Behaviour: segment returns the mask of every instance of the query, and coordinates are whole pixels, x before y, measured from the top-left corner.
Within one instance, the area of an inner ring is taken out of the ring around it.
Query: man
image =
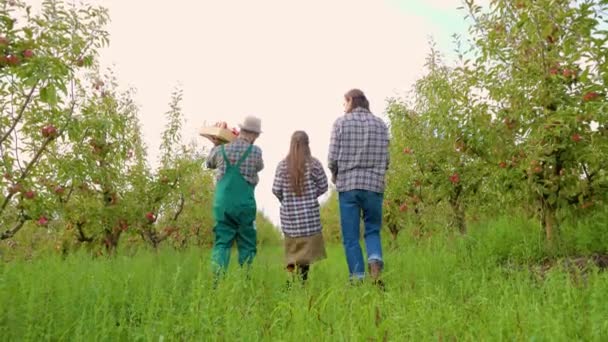
[[[239,265],[251,264],[256,253],[256,230],[254,225],[257,211],[254,190],[259,180],[258,173],[263,169],[262,150],[253,144],[261,133],[261,120],[255,117],[247,116],[239,126],[241,130],[238,137],[235,141],[224,145],[218,140],[213,140],[215,146],[211,151],[206,163],[208,168],[217,170],[217,182],[215,192],[213,210],[215,222],[214,230],[215,240],[212,252],[212,262],[216,274],[227,269],[229,263],[231,247],[236,240],[239,257]]]
[[[352,89],[345,94],[345,115],[337,119],[333,126],[329,151],[328,164],[335,185],[339,194],[339,202],[342,237],[351,280],[365,278],[365,266],[360,244],[360,219],[363,218],[365,226],[364,234],[367,253],[367,261],[370,274],[375,283],[382,285],[379,278],[384,265],[380,235],[380,230],[382,223],[382,209],[385,175],[389,162],[388,144],[389,138],[387,126],[382,120],[371,113],[369,109],[369,101],[360,89]]]

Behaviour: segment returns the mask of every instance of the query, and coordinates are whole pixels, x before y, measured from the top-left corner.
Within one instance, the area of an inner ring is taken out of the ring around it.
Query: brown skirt
[[[321,260],[326,258],[326,254],[322,232],[311,236],[301,237],[291,237],[285,236],[284,245],[285,243],[285,259],[287,265],[309,265],[316,261]]]

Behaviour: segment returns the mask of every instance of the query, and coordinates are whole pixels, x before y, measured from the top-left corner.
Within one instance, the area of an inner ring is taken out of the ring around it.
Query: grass
[[[11,341],[67,340],[76,341],[169,341],[177,340],[264,341],[419,340],[533,340],[537,341],[606,340],[608,336],[608,274],[591,271],[582,281],[558,269],[551,270],[544,280],[539,280],[524,268],[508,268],[497,262],[488,262],[486,247],[472,240],[437,237],[415,242],[403,236],[399,249],[385,251],[387,292],[381,292],[370,284],[348,285],[345,261],[341,246],[328,246],[328,259],[314,265],[308,285],[285,290],[286,276],[282,269],[282,251],[280,247],[262,246],[248,279],[235,265],[216,290],[212,289],[208,251],[193,249],[182,253],[168,249],[155,253],[143,251],[134,256],[93,259],[83,254],[76,254],[63,258],[57,256],[0,264],[0,340]]]

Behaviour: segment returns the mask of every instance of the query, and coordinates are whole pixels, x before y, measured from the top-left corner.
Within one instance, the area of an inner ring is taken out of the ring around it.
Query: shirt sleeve
[[[259,158],[257,159],[256,168],[256,172],[259,172],[263,170],[264,168],[264,164],[263,160],[262,151],[258,146],[257,149],[259,154]]]
[[[316,188],[316,198],[322,195],[328,191],[328,180],[326,175],[321,164],[318,160],[314,160],[311,174]]]
[[[328,167],[332,174],[333,180],[337,176],[338,170],[338,157],[340,149],[340,124],[338,119],[334,124],[332,128],[328,157]]]
[[[386,170],[388,170],[390,165],[390,137],[388,127],[387,128],[385,124],[386,144],[387,148],[386,149]]]
[[[218,153],[220,147],[216,146],[212,148],[207,158],[206,163],[206,167],[210,169],[216,169],[217,167],[216,157]]]
[[[272,188],[272,192],[279,201],[283,201],[283,179],[281,171],[281,164],[280,162],[276,169]]]

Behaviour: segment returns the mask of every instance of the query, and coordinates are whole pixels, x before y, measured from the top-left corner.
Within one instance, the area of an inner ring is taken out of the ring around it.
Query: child
[[[250,265],[257,252],[255,223],[257,208],[254,191],[259,179],[258,174],[264,167],[262,156],[262,150],[254,144],[261,133],[261,119],[254,117],[248,116],[240,126],[241,132],[236,140],[223,146],[219,140],[212,140],[216,146],[211,150],[206,163],[208,168],[217,170],[217,184],[215,190],[213,209],[215,224],[214,228],[215,240],[212,252],[212,265],[217,276],[228,268],[231,248],[235,240],[238,248],[240,265]]]
[[[326,258],[320,215],[320,210],[318,198],[328,190],[328,182],[322,165],[317,159],[311,156],[308,135],[302,131],[297,131],[292,134],[289,153],[285,159],[281,161],[277,167],[272,192],[279,200],[281,204],[280,212],[281,228],[285,236],[285,255],[288,273],[292,274],[297,273],[303,282],[307,281],[309,266],[314,262]]]

